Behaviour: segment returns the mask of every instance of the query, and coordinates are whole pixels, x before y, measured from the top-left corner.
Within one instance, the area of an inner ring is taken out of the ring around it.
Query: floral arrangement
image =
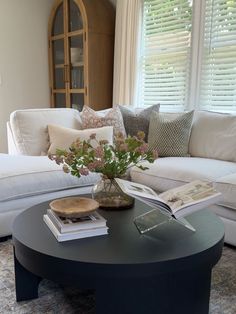
[[[152,163],[158,156],[157,151],[150,151],[147,143],[144,142],[145,134],[141,131],[135,136],[125,138],[122,133],[117,134],[114,140],[114,145],[110,145],[106,140],[102,140],[98,141],[96,138],[96,134],[91,134],[89,139],[82,141],[78,139],[70,146],[69,151],[57,149],[56,154],[48,156],[58,164],[62,164],[64,172],[69,173],[75,176],[79,177],[83,175],[87,175],[91,172],[102,173],[103,178],[112,179],[124,176],[130,167],[135,166],[143,170],[147,169],[147,167],[142,166],[141,161],[148,161]],[[96,145],[91,145],[92,141],[96,143]]]

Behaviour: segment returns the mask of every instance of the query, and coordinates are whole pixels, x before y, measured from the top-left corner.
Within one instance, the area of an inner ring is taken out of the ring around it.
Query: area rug
[[[10,313],[19,314],[38,314],[42,313],[47,314],[54,314],[58,313],[63,314],[95,314],[95,296],[93,291],[83,291],[73,288],[64,288],[48,280],[43,280],[39,286],[39,298],[34,300],[16,303],[15,299],[13,258],[12,245],[11,239],[0,244],[0,314],[6,314]],[[210,314],[236,314],[236,248],[224,246],[223,256],[213,270],[212,279],[212,286],[210,304]]]

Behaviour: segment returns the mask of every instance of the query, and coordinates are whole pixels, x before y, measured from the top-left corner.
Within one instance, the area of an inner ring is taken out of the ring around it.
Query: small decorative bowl
[[[49,203],[50,207],[58,216],[68,218],[77,218],[85,216],[87,216],[99,208],[99,203],[96,201],[92,199],[83,197],[66,197],[68,198],[63,198],[55,200]]]

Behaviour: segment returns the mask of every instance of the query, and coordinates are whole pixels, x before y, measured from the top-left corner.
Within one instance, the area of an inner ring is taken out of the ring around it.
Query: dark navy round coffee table
[[[168,224],[145,235],[140,235],[133,222],[133,218],[151,209],[142,203],[136,200],[134,208],[129,210],[117,211],[99,211],[107,220],[109,231],[108,235],[59,243],[43,221],[43,215],[48,207],[48,203],[43,203],[30,208],[19,215],[15,220],[13,227],[13,238],[15,262],[16,297],[18,301],[30,299],[38,297],[38,284],[43,277],[61,284],[75,286],[87,289],[96,289],[96,313],[103,314],[150,314],[154,313],[167,314],[207,314],[209,310],[209,300],[212,268],[221,257],[224,237],[224,228],[221,220],[208,210],[201,210],[188,216],[188,220],[196,230],[196,233],[189,232],[177,224]]]

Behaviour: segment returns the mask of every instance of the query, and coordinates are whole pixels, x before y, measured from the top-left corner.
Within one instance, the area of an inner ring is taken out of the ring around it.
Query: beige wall
[[[18,109],[44,107],[48,107],[50,103],[49,98],[48,56],[47,43],[47,32],[48,20],[53,0],[0,0],[0,152],[7,152],[6,127],[6,123],[11,112]]]
[[[0,0],[0,153],[7,153],[6,123],[11,112],[18,109],[48,107],[50,106],[49,93],[48,58],[47,33],[48,20],[54,0]],[[115,6],[117,0],[110,0]]]

